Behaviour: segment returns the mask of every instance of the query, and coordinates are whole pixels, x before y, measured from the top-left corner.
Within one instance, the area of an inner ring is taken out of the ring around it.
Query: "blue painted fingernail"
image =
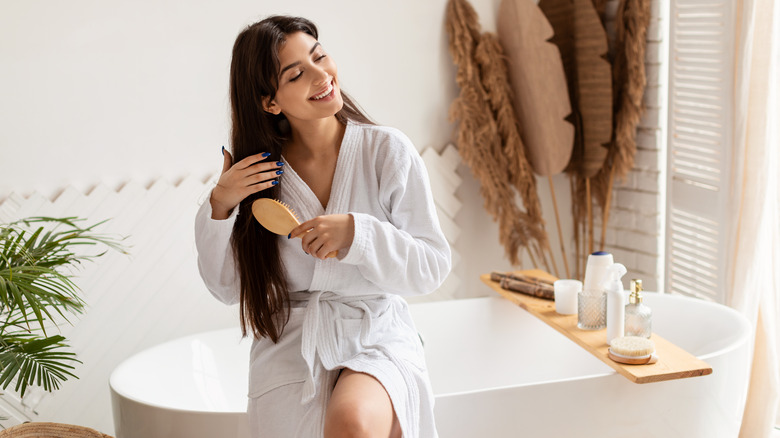
[[[291,233],[289,233],[287,237],[289,240],[291,237]]]
[[[272,181],[272,185],[276,185],[280,182],[277,181]]]
[[[223,146],[222,145],[222,150],[221,150],[223,157],[225,152],[225,147]]]
[[[262,156],[264,158],[265,158],[271,155],[270,153],[266,152],[267,153],[263,153]]]
[[[280,161],[276,163],[278,167],[279,165],[280,167],[284,165],[285,163]]]
[[[279,170],[275,172],[277,173],[275,174],[280,175],[284,173],[282,170]]]

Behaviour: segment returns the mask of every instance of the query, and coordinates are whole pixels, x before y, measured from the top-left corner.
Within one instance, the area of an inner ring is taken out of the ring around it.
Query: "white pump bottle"
[[[612,340],[616,338],[624,336],[625,320],[625,310],[626,300],[621,279],[627,272],[625,266],[619,263],[614,263],[606,268],[605,280],[602,287],[607,295],[607,315],[606,322],[607,344],[610,345]]]

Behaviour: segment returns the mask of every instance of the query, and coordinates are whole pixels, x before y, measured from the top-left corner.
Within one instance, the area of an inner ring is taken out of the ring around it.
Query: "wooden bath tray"
[[[712,368],[706,363],[654,333],[651,338],[654,342],[659,359],[657,363],[644,365],[626,365],[615,362],[608,357],[608,347],[606,343],[606,329],[596,330],[584,330],[577,328],[577,315],[561,315],[556,312],[553,301],[534,297],[502,289],[498,282],[491,281],[489,273],[480,276],[481,280],[505,298],[515,303],[572,340],[634,383],[647,383],[707,375],[712,373]],[[527,270],[520,273],[537,277],[546,277],[554,281],[555,277],[541,270]]]

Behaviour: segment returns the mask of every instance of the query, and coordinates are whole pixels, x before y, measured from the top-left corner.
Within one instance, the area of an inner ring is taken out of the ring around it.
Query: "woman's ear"
[[[266,96],[264,97],[263,98],[263,109],[267,112],[275,115],[279,115],[281,111],[281,110],[274,100],[270,100],[270,96]]]

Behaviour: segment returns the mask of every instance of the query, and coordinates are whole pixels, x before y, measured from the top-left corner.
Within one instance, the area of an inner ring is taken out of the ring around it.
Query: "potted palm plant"
[[[96,232],[95,228],[103,222],[87,227],[80,226],[84,219],[70,217],[66,218],[33,217],[6,224],[0,224],[0,385],[4,390],[15,381],[14,390],[22,396],[29,387],[36,386],[50,392],[59,389],[61,383],[70,378],[78,378],[73,372],[79,360],[69,349],[65,337],[51,332],[59,320],[69,321],[67,317],[83,312],[85,304],[73,279],[77,267],[84,262],[101,256],[110,249],[126,253],[121,239]]]

